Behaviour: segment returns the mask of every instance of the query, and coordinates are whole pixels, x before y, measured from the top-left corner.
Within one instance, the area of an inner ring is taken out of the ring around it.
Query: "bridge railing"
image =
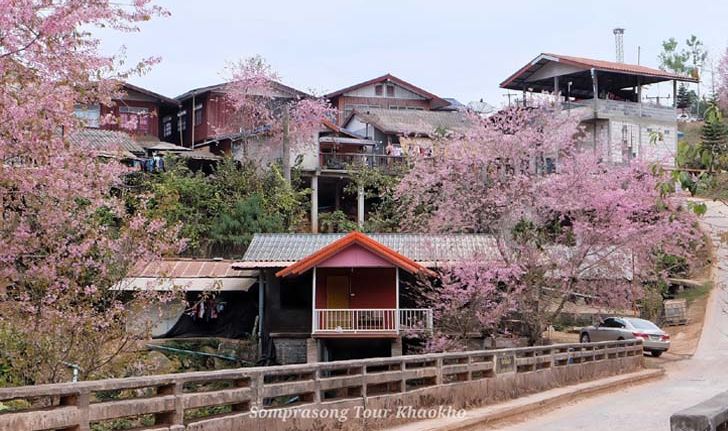
[[[233,428],[272,429],[254,422],[251,411],[309,407],[320,410],[323,406],[382,405],[401,403],[411,395],[413,404],[428,399],[463,406],[476,404],[588,379],[635,370],[641,366],[642,346],[638,339],[611,342],[554,345],[538,347],[418,355],[281,366],[261,367],[31,386],[0,389],[0,401],[8,410],[0,410],[0,430],[27,431],[56,430],[89,430],[94,425],[122,419],[141,430],[184,430],[192,424],[195,430],[220,429],[220,421],[232,421]],[[308,424],[297,423],[297,429],[318,429],[319,421]],[[462,394],[456,401],[453,396],[458,393]]]
[[[715,431],[728,429],[728,392],[724,392],[712,398],[696,405],[673,414],[670,418],[671,431]]]

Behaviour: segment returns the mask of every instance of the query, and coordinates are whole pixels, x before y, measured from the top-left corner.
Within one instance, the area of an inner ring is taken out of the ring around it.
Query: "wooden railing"
[[[395,156],[382,154],[366,153],[332,153],[322,152],[320,155],[320,165],[322,169],[337,170],[345,170],[360,167],[365,167],[385,169],[396,169],[405,166],[406,161],[404,156]]]
[[[582,344],[570,344],[511,349],[431,354],[282,366],[248,368],[20,387],[0,389],[0,402],[11,410],[0,411],[0,430],[24,431],[61,430],[89,430],[95,423],[105,427],[111,421],[123,419],[125,423],[143,430],[195,430],[244,429],[277,430],[281,429],[318,430],[328,421],[315,420],[281,423],[281,414],[267,422],[260,411],[281,413],[303,410],[369,408],[394,409],[404,404],[419,408],[448,405],[457,408],[484,404],[549,388],[636,370],[641,367],[642,348],[640,340],[619,341]],[[408,421],[393,419],[394,415],[375,421],[363,422],[349,412],[349,422],[343,423],[343,429],[375,428]]]
[[[392,333],[398,333],[402,330],[414,331],[423,330],[432,330],[433,326],[432,309],[314,309],[313,333],[375,333],[379,332]]]

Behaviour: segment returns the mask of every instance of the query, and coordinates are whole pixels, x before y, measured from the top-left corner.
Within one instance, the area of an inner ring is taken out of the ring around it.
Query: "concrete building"
[[[523,92],[523,103],[528,100],[527,93],[548,93],[557,97],[569,114],[578,117],[585,129],[587,142],[605,160],[611,163],[626,163],[633,159],[659,163],[665,166],[673,166],[677,147],[677,113],[675,101],[677,82],[698,82],[693,78],[643,66],[562,55],[543,53],[517,71],[500,84],[501,88]],[[672,81],[672,94],[667,103],[648,103],[645,94],[645,87],[658,83]]]

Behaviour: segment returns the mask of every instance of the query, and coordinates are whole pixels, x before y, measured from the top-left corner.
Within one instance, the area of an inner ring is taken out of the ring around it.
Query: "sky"
[[[158,55],[163,59],[151,72],[130,82],[173,98],[193,88],[222,82],[226,62],[255,55],[262,55],[281,76],[283,82],[301,90],[324,94],[383,74],[390,73],[442,97],[454,97],[464,103],[481,99],[497,107],[506,102],[505,92],[498,84],[543,51],[608,60],[615,59],[614,27],[624,27],[625,62],[636,63],[639,45],[642,65],[657,67],[662,41],[673,36],[682,43],[693,32],[705,43],[716,63],[728,45],[728,0],[657,1],[523,0],[518,1],[410,0],[266,1],[230,0],[157,0],[158,4],[168,9],[172,15],[143,24],[138,34],[102,33],[103,49],[110,54],[125,46],[128,61]],[[671,83],[651,90],[651,94],[671,92]]]

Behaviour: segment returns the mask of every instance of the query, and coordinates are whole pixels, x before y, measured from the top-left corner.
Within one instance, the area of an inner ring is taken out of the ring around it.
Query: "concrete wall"
[[[398,408],[428,409],[441,407],[457,409],[487,404],[557,387],[637,370],[642,366],[642,346],[637,340],[441,354],[419,355],[274,367],[264,367],[191,373],[0,389],[0,402],[15,399],[33,399],[42,412],[32,408],[0,414],[0,430],[37,431],[52,429],[87,431],[92,423],[144,414],[153,415],[155,424],[141,429],[210,431],[255,430],[267,431],[336,429],[343,430],[377,429],[414,420],[395,415]],[[228,410],[209,418],[184,419],[186,415],[197,408],[227,405]],[[125,397],[117,399],[101,398],[96,395],[108,391],[124,391]],[[347,419],[341,421],[311,417],[315,414],[337,414]],[[362,412],[383,412],[377,417],[357,416],[355,408]],[[226,382],[226,389],[210,391],[210,387],[219,386]]]

